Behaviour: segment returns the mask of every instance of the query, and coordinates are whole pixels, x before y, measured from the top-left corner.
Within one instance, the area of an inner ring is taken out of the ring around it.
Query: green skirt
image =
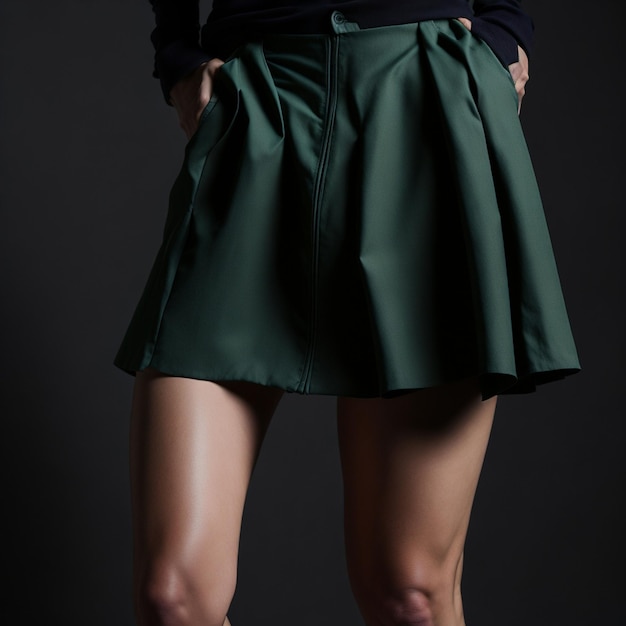
[[[517,111],[517,96],[511,75],[488,46],[454,18],[363,29],[334,11],[328,34],[273,34],[248,40],[231,54],[215,76],[213,94],[185,151],[183,166],[172,188],[163,242],[114,363],[131,374],[150,366],[166,374],[208,380],[245,380],[306,394],[384,397],[477,375],[482,381],[483,397],[534,390],[536,385],[580,370],[537,185]]]

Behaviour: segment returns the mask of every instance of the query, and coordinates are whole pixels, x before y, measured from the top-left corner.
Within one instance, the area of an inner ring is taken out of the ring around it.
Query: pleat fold
[[[197,132],[186,146],[183,165],[172,188],[162,242],[143,293],[114,362],[129,374],[149,366],[169,374],[211,380],[246,380],[298,392],[366,397],[387,396],[477,375],[482,381],[483,396],[531,391],[536,385],[578,371],[579,366],[540,196],[517,111],[517,97],[511,77],[488,46],[453,19],[343,32],[331,45],[329,35],[270,36],[243,44],[222,67]]]

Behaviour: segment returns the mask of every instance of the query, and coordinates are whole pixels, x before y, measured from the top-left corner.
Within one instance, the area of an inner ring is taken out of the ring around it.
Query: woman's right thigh
[[[141,626],[157,624],[223,623],[235,586],[239,539],[244,503],[250,479],[267,428],[283,390],[242,381],[215,382],[168,376],[148,369],[137,373],[133,397],[130,430],[130,466],[133,526],[133,559],[135,604]]]

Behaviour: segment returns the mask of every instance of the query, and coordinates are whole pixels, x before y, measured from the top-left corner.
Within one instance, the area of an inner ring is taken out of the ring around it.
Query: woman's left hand
[[[509,66],[509,70],[514,81],[516,90],[518,95],[518,114],[520,113],[521,109],[522,100],[525,94],[525,86],[529,79],[529,62],[528,57],[524,49],[518,46],[518,52],[519,60]]]
[[[509,71],[513,79],[518,96],[518,115],[521,111],[522,100],[525,94],[525,86],[529,79],[529,60],[527,55],[523,48],[518,45],[518,61],[508,66]],[[470,32],[472,28],[472,23],[470,19],[466,18],[457,18]]]

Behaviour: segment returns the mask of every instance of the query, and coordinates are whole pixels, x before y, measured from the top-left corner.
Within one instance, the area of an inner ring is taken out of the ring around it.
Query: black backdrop
[[[5,571],[10,585],[9,605],[18,610],[14,624],[133,625],[130,601],[130,522],[127,467],[127,428],[132,379],[110,364],[148,271],[160,237],[168,189],[180,165],[184,138],[150,74],[152,15],[147,1],[108,0],[1,0],[0,7],[0,199],[1,212],[0,401],[5,486],[3,490]],[[626,624],[624,590],[624,303],[624,146],[623,9],[617,0],[526,1],[538,27],[523,121],[540,182],[564,288],[584,372],[529,396],[502,398],[477,498],[466,551],[465,602],[469,626]],[[230,615],[235,626],[361,624],[346,578],[341,531],[341,486],[334,426],[334,401],[331,397],[285,395],[272,423],[249,492],[241,544],[239,584]]]

